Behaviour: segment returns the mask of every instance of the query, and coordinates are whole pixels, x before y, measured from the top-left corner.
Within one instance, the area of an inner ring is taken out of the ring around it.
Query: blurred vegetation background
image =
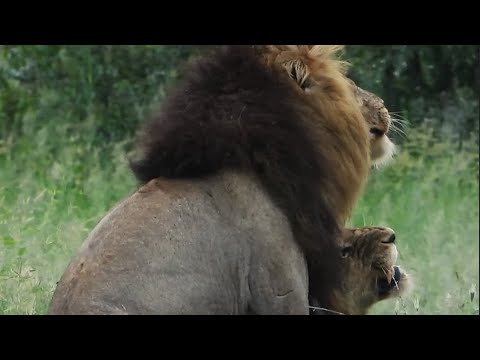
[[[0,46],[0,313],[44,313],[55,284],[68,262],[88,233],[111,206],[134,190],[136,185],[127,165],[136,133],[140,125],[159,104],[181,73],[181,63],[190,56],[202,50],[202,46],[93,45],[89,46]],[[344,57],[353,64],[349,75],[360,86],[379,95],[395,117],[404,119],[409,123],[402,128],[405,134],[391,134],[401,150],[394,164],[372,173],[368,187],[350,223],[355,226],[376,224],[390,226],[396,230],[402,264],[414,274],[416,287],[406,299],[388,301],[375,307],[371,313],[443,313],[478,314],[478,264],[479,260],[478,191],[479,91],[480,83],[479,47],[464,45],[348,45]]]

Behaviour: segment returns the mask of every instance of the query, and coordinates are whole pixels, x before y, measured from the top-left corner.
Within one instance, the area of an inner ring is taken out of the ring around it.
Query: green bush
[[[2,133],[24,134],[28,135],[53,122],[55,126],[65,122],[67,135],[76,133],[84,135],[86,130],[88,141],[95,141],[96,145],[118,141],[132,135],[149,110],[151,105],[160,101],[169,85],[177,76],[176,70],[180,62],[195,50],[193,46],[95,46],[4,46],[0,49],[2,58],[0,77],[0,121]],[[34,116],[27,116],[33,111]]]
[[[361,86],[377,94],[384,99],[387,107],[393,112],[400,112],[408,121],[411,127],[423,126],[433,129],[436,135],[452,139],[461,147],[464,141],[474,137],[478,145],[479,124],[478,119],[479,108],[478,95],[480,80],[479,48],[477,46],[463,45],[402,45],[362,46],[357,45],[347,47],[347,57],[352,64],[350,75]],[[401,143],[404,139],[398,139]]]

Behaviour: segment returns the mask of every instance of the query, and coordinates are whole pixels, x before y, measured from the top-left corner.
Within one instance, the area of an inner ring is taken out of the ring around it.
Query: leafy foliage
[[[17,134],[31,134],[51,122],[53,112],[58,123],[58,113],[64,114],[63,122],[68,123],[68,132],[81,132],[90,118],[95,118],[96,122],[86,125],[87,130],[94,132],[88,137],[101,143],[118,141],[133,133],[140,119],[143,119],[151,104],[159,101],[164,96],[167,86],[177,77],[177,64],[195,50],[192,46],[95,46],[5,46],[1,49],[2,61],[0,76],[0,103],[2,108],[0,121],[2,132],[13,132]],[[36,111],[35,117],[27,116],[32,111]]]
[[[347,56],[353,66],[350,75],[358,84],[382,97],[390,111],[399,112],[407,119],[411,127],[423,125],[434,130],[433,134],[454,139],[461,148],[465,139],[474,138],[478,142],[478,114],[479,110],[478,91],[480,84],[480,73],[479,50],[478,46],[458,45],[425,45],[361,46],[347,46]]]

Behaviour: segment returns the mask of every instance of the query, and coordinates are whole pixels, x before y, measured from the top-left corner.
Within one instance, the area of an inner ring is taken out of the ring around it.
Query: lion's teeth
[[[393,273],[392,269],[388,269],[390,270],[386,270],[385,273],[388,283],[388,284],[392,284],[391,283],[393,277],[394,271]]]

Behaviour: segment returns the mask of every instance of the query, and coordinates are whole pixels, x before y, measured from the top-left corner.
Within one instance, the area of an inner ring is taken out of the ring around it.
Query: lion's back
[[[247,261],[249,248],[244,240],[244,235],[226,222],[216,208],[209,195],[200,189],[196,183],[155,179],[144,186],[113,208],[99,223],[91,233],[61,278],[51,303],[49,313],[126,313],[201,313],[236,312],[246,301],[239,292],[247,275],[231,273],[232,265],[241,271],[243,262]],[[194,302],[196,309],[189,308]]]

